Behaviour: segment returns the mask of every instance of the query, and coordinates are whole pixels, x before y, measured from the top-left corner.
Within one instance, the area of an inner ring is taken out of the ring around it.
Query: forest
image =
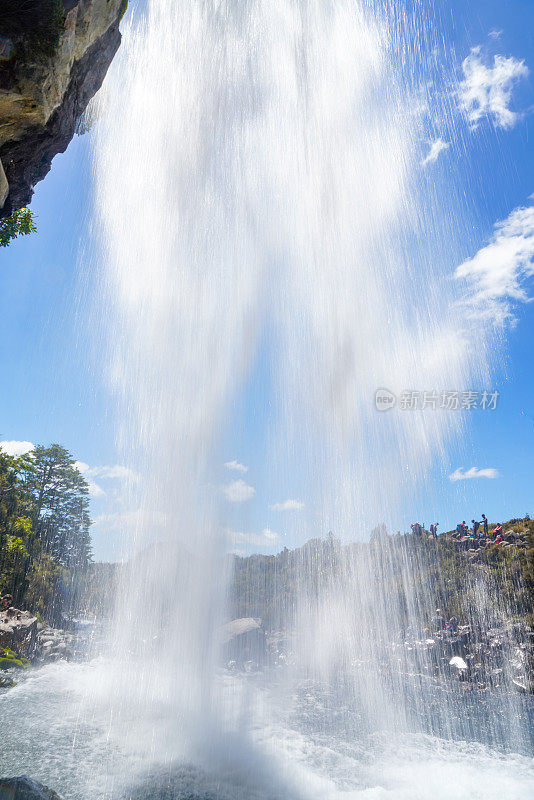
[[[91,560],[91,546],[88,484],[79,471],[71,454],[58,443],[47,447],[40,445],[28,453],[18,457],[12,456],[0,450],[0,595],[10,595],[13,606],[27,609],[52,621],[59,621],[62,612],[70,603],[75,576],[84,574]]]

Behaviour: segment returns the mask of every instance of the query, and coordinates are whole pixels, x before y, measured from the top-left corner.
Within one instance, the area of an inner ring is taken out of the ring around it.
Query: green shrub
[[[17,655],[16,653],[8,648],[6,648],[0,651],[0,670],[6,670],[11,668],[24,669],[28,669],[31,663],[25,657]]]
[[[20,235],[27,235],[37,230],[34,223],[32,211],[28,208],[24,208],[13,212],[10,216],[0,220],[0,247],[7,247],[13,239]]]

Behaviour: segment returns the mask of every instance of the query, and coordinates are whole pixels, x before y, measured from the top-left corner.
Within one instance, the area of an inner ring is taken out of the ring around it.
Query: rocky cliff
[[[46,176],[55,154],[65,151],[75,132],[76,124],[90,100],[100,87],[120,43],[119,23],[126,6],[126,0],[31,0],[30,4],[33,16],[29,17],[26,31],[16,10],[12,15],[0,13],[0,219],[30,203],[35,184]],[[38,24],[42,24],[44,33],[40,41],[34,36]],[[47,17],[54,14],[51,24]]]
[[[26,776],[6,778],[0,778],[0,798],[8,798],[11,800],[62,800],[57,793],[45,786],[33,780]]]

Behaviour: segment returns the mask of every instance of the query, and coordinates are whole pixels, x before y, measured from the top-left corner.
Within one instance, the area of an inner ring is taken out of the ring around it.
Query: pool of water
[[[136,709],[121,706],[110,697],[114,665],[99,659],[86,663],[58,663],[28,672],[17,686],[0,694],[0,713],[2,720],[1,776],[27,774],[55,789],[67,800],[267,800],[470,800],[474,798],[524,800],[531,795],[534,778],[532,739],[534,712],[533,698],[517,696],[512,702],[522,736],[511,745],[496,741],[496,727],[487,721],[511,712],[510,698],[470,693],[464,697],[464,709],[455,731],[466,735],[450,739],[450,728],[436,736],[440,717],[429,715],[434,732],[393,734],[385,730],[373,730],[355,706],[348,703],[341,685],[330,689],[312,684],[297,686],[289,695],[280,692],[262,676],[221,676],[226,702],[235,704],[227,730],[223,734],[211,724],[190,734],[175,709],[155,705],[152,714],[140,717]],[[442,688],[436,688],[436,706]]]

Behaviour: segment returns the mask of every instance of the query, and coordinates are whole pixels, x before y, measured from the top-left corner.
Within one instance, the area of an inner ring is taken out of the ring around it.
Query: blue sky
[[[3,390],[0,396],[0,440],[64,444],[81,463],[92,484],[95,558],[116,559],[120,551],[112,516],[122,505],[125,485],[132,475],[117,462],[115,406],[97,356],[91,349],[90,321],[86,312],[88,286],[92,278],[89,258],[92,207],[90,144],[88,135],[75,138],[65,154],[55,157],[50,175],[37,186],[32,204],[39,232],[15,242],[0,254],[0,330],[3,354]],[[477,223],[469,236],[471,246],[450,269],[475,256],[492,238],[495,224],[508,218],[517,208],[529,206],[534,188],[534,4],[528,0],[434,3],[435,25],[457,67],[456,79],[464,82],[465,121],[460,145],[436,134],[441,143],[423,153],[430,157],[425,169],[446,170]],[[451,447],[448,466],[437,465],[422,493],[408,502],[401,518],[389,523],[394,530],[407,530],[411,521],[439,521],[443,530],[484,511],[492,521],[534,512],[532,482],[534,471],[534,378],[532,348],[534,337],[534,307],[529,302],[512,302],[515,324],[504,328],[503,354],[495,366],[494,388],[501,393],[496,411],[471,410],[466,438]],[[234,542],[239,550],[273,552],[284,544],[291,546],[311,536],[327,534],[318,523],[314,530],[303,511],[313,503],[298,468],[282,478],[268,474],[262,447],[265,431],[272,422],[268,354],[260,354],[244,393],[236,402],[233,418],[240,421],[226,436],[218,475],[221,487],[230,485],[227,526],[244,534]],[[478,477],[453,481],[448,477],[456,469],[467,470],[495,470]],[[469,88],[488,104],[469,105]],[[531,277],[524,275],[524,290],[534,295]],[[495,56],[506,59],[498,72]]]

